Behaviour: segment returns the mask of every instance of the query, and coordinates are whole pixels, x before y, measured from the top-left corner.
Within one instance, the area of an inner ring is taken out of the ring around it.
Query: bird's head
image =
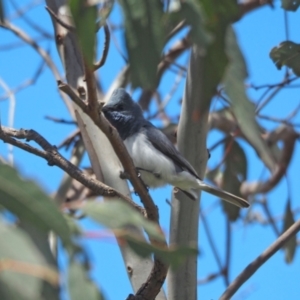
[[[138,118],[143,117],[143,113],[141,108],[138,104],[133,101],[131,97],[126,91],[126,90],[122,88],[117,88],[112,94],[109,100],[104,106],[102,110],[106,117],[109,119],[113,116],[123,115],[128,117],[131,116],[135,118]]]

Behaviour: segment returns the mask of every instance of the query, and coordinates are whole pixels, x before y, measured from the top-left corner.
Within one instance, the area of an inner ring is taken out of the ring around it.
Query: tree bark
[[[203,80],[204,76],[203,61],[200,50],[197,46],[192,46],[191,55],[184,94],[178,130],[178,147],[181,152],[195,168],[201,178],[203,178],[205,170],[208,155],[206,147],[206,141],[208,118],[208,105],[203,96]],[[191,201],[187,196],[180,192],[176,193],[173,192],[171,217],[170,232],[170,245],[198,245],[199,201]],[[197,257],[189,257],[181,266],[177,271],[170,270],[167,281],[168,283],[168,299],[177,300],[187,299],[192,300],[197,300]]]

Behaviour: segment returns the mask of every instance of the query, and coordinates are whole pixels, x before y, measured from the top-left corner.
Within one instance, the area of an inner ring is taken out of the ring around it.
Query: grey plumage
[[[118,131],[137,169],[139,169],[142,178],[146,185],[150,187],[156,187],[170,184],[178,188],[186,193],[191,197],[196,198],[196,190],[200,189],[212,194],[240,207],[248,207],[249,203],[245,200],[239,197],[207,184],[200,179],[197,173],[191,165],[180,153],[163,133],[152,124],[144,118],[142,110],[138,104],[133,101],[128,93],[124,89],[120,88],[114,91],[110,99],[103,108],[103,113],[109,121]]]

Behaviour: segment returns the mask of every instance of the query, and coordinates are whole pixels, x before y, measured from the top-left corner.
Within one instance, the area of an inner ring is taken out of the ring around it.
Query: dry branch
[[[230,299],[241,286],[245,282],[269,259],[279,250],[284,246],[286,242],[296,234],[300,229],[300,220],[298,220],[285,232],[268,248],[252,262],[243,270],[229,286],[219,299],[222,300],[226,300]]]
[[[50,166],[56,165],[64,171],[69,174],[69,176],[77,180],[90,189],[98,195],[102,195],[108,197],[117,197],[125,201],[140,212],[142,211],[141,207],[140,207],[129,198],[110,187],[99,181],[88,176],[62,156],[61,156],[56,147],[52,145],[43,137],[34,130],[28,130],[22,129],[18,130],[11,128],[1,126],[0,135],[0,139],[7,143],[11,144],[28,152],[43,158],[47,161]],[[28,141],[34,140],[43,150],[38,149],[31,146],[29,144],[20,142],[18,139],[24,139]]]

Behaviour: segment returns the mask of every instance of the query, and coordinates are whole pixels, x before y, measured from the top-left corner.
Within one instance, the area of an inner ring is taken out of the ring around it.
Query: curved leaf
[[[128,205],[120,201],[114,200],[115,201],[103,202],[91,202],[86,204],[82,209],[82,211],[96,221],[113,230],[120,229],[124,229],[124,234],[127,234],[126,227],[129,226],[141,227],[151,236],[161,241],[164,237],[158,226],[156,224],[149,221]]]
[[[255,118],[255,108],[253,103],[248,98],[245,91],[244,81],[247,76],[247,70],[245,61],[238,45],[234,32],[231,27],[227,34],[226,49],[230,60],[230,64],[225,75],[224,82],[225,90],[232,103],[232,109],[242,132],[267,166],[272,171],[274,171],[276,164],[271,150],[261,136],[260,128]]]
[[[87,270],[85,270],[84,266],[73,260],[70,262],[68,278],[68,287],[70,295],[72,300],[80,300],[84,299],[91,300],[104,300],[104,298],[97,287],[91,279],[87,275]]]
[[[70,0],[69,3],[70,8],[76,28],[76,32],[78,36],[80,47],[87,62],[90,67],[93,64],[95,55],[96,35],[96,28],[97,8],[94,4],[90,5],[88,1],[74,0]]]
[[[270,55],[270,57],[273,61],[278,69],[282,69],[280,68],[285,65],[293,70],[294,73],[298,76],[300,76],[300,44],[297,44],[293,42],[287,41],[280,43],[279,47],[275,47],[271,50]]]
[[[244,151],[242,147],[235,141],[229,140],[225,145],[224,156],[226,152],[227,154],[225,161],[225,168],[223,176],[223,189],[238,196],[242,197],[240,190],[241,185],[243,181],[247,179],[247,159]],[[227,215],[230,221],[234,221],[239,217],[240,208],[232,205],[225,201],[221,201],[223,209]]]
[[[300,4],[300,0],[281,0],[281,7],[286,10],[289,11],[296,11],[298,8]]]
[[[157,66],[160,61],[165,37],[164,28],[162,20],[164,15],[162,2],[159,0],[120,0],[125,18],[125,38],[130,66],[131,80],[134,87],[140,86],[147,89],[154,89],[157,84]]]
[[[131,237],[127,237],[127,242],[132,249],[139,255],[142,257],[146,257],[154,254],[167,264],[176,269],[185,261],[188,256],[197,256],[198,252],[197,248],[191,246],[191,247],[186,246],[184,247],[180,247],[165,249],[158,247],[137,239]]]
[[[293,260],[295,253],[297,245],[296,235],[293,235],[285,245],[284,247],[285,251],[285,260],[287,263],[291,263]],[[291,209],[290,200],[287,201],[287,202],[284,219],[284,225],[283,232],[284,232],[291,226],[295,223],[294,217],[293,213]]]
[[[44,299],[53,300],[58,298],[58,293],[55,298],[54,290],[47,289],[48,293],[43,293],[46,284],[57,287],[59,283],[59,277],[57,271],[51,266],[47,264],[46,259],[32,241],[23,230],[6,224],[0,221],[0,299],[21,300]]]
[[[71,245],[71,236],[70,231],[62,213],[57,208],[50,197],[47,196],[34,182],[21,179],[16,170],[9,166],[4,164],[0,164],[0,205],[1,205],[21,219],[30,223],[40,229],[47,231],[54,231],[62,240],[67,245]]]

